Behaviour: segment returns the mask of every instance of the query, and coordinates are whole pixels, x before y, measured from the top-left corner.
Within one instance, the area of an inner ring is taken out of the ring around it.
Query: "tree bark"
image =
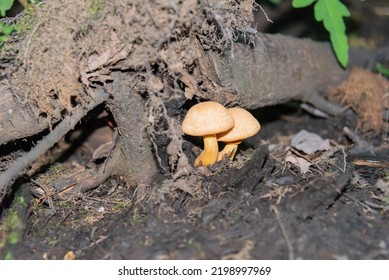
[[[211,51],[207,52],[207,56],[217,75],[221,86],[232,89],[237,95],[238,102],[243,108],[251,109],[283,103],[293,99],[308,102],[316,103],[313,98],[314,94],[322,91],[329,87],[337,84],[347,78],[348,72],[342,69],[336,60],[329,43],[321,43],[306,39],[298,39],[281,35],[273,35],[259,34],[253,38],[251,46],[243,44],[233,44],[231,50],[221,55]]]
[[[134,85],[128,84],[128,79],[126,79],[125,74],[118,72],[114,74],[114,82],[108,86],[108,91],[111,95],[114,98],[108,102],[108,106],[112,113],[116,122],[119,134],[118,141],[115,146],[113,153],[113,160],[118,161],[113,163],[117,170],[112,170],[113,174],[124,175],[130,175],[129,179],[139,184],[150,184],[158,172],[154,157],[152,153],[151,144],[146,132],[147,120],[141,95],[133,90]]]
[[[7,170],[0,174],[0,194],[6,188],[10,181],[20,174],[22,170],[30,165],[34,161],[42,155],[55,144],[71,130],[72,130],[79,121],[91,110],[108,99],[108,94],[103,91],[97,91],[93,99],[89,97],[90,101],[86,106],[86,108],[80,107],[75,108],[71,114],[71,115],[65,117],[59,125],[49,134],[44,138],[33,148],[27,153],[18,159],[9,166]]]
[[[12,93],[7,84],[1,84],[0,95],[0,145],[1,145],[13,140],[31,136],[40,132],[49,127],[49,121],[43,116],[35,117],[33,112],[30,109],[29,104],[24,104],[18,101],[16,97]],[[59,110],[53,113],[52,126],[59,120],[60,114]]]
[[[331,85],[336,85],[347,77],[348,73],[340,67],[334,56],[331,47],[328,43],[321,43],[306,39],[300,39],[279,35],[258,34],[252,39],[255,46],[238,43],[234,43],[230,51],[220,54],[210,51],[206,52],[208,62],[216,73],[203,73],[203,75],[210,76],[221,86],[234,92],[240,106],[249,109],[253,109],[283,103],[293,99],[309,102],[316,106],[321,105],[321,101],[315,103],[316,93],[324,90]],[[40,132],[49,126],[45,118],[41,117],[36,119],[33,113],[28,113],[24,104],[19,103],[10,90],[2,88],[0,98],[0,145],[16,139],[30,136]],[[59,116],[61,112],[57,112],[54,116]]]

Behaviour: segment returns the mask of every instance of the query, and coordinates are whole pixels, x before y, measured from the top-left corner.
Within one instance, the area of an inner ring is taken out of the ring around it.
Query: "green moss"
[[[36,17],[37,17],[35,6],[31,5],[28,5],[24,10],[24,14],[23,16],[17,24],[16,27],[16,31],[21,34],[25,34],[30,32],[33,28],[36,21]]]
[[[4,260],[14,260],[15,258],[13,254],[14,253],[8,252],[7,252],[4,258]]]
[[[86,7],[89,14],[94,18],[98,17],[98,16],[100,13],[104,4],[104,0],[90,0],[87,5],[87,7]]]
[[[55,239],[51,240],[47,243],[51,246],[56,246],[54,245],[58,244],[59,240]]]
[[[7,237],[9,244],[13,244],[13,245],[17,244],[20,240],[19,238],[19,234],[16,232],[11,232]]]
[[[189,244],[187,245],[192,245],[195,239],[195,237],[190,238],[187,242]]]
[[[132,216],[130,221],[131,225],[135,226],[136,225],[140,223],[142,221],[143,217],[139,212],[139,210],[140,209],[136,208],[135,207],[134,212]]]
[[[123,209],[129,208],[131,205],[131,201],[124,201],[120,202],[116,204],[112,207],[112,211],[117,212]]]
[[[232,215],[235,217],[240,217],[242,214],[242,210],[240,209],[236,209],[232,211]]]
[[[16,211],[11,211],[8,216],[5,223],[5,229],[6,243],[9,244],[13,245],[17,244],[20,240],[20,236],[22,235],[24,228],[24,224],[22,220],[20,220],[20,217]]]
[[[16,247],[20,242],[24,232],[25,226],[24,222],[27,206],[28,208],[28,192],[26,188],[20,187],[17,191],[13,202],[6,215],[0,230],[1,230],[1,234],[0,247],[1,251],[0,254],[1,258],[6,259],[14,259],[14,252]]]

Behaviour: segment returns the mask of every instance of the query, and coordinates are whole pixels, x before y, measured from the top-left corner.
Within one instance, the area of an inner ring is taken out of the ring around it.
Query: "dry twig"
[[[271,205],[271,210],[275,213],[277,221],[280,227],[286,243],[288,250],[288,256],[290,260],[293,260],[294,258],[294,253],[293,248],[290,241],[286,231],[282,222],[280,216],[278,209],[273,205]]]

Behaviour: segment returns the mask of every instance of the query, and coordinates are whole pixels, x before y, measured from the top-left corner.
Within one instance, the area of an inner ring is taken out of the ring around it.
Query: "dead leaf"
[[[327,150],[331,148],[329,139],[323,139],[318,135],[314,133],[309,132],[305,130],[302,130],[294,136],[291,142],[291,145],[295,148],[307,154],[312,154],[318,151],[320,151]]]
[[[385,195],[389,197],[389,177],[388,179],[384,180],[386,179],[378,179],[375,186],[382,191]]]
[[[293,164],[299,168],[303,174],[307,173],[309,170],[309,168],[312,164],[307,160],[294,154],[289,150],[286,154],[285,161]]]
[[[389,203],[389,178],[384,178],[386,179],[378,179],[375,186],[382,191],[383,195],[382,196],[383,200],[387,203]]]
[[[182,73],[182,75],[180,79],[186,86],[184,94],[187,99],[192,99],[195,94],[196,96],[197,89],[196,82],[193,77],[186,73]]]

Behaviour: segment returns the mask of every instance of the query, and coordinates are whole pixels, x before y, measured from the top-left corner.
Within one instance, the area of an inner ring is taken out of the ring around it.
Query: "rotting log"
[[[240,44],[234,44],[230,50],[220,55],[214,52],[207,52],[210,61],[223,87],[231,87],[236,92],[239,105],[251,110],[269,105],[274,105],[286,102],[293,99],[311,103],[315,106],[321,105],[313,99],[314,94],[322,91],[329,87],[337,84],[347,78],[348,72],[342,69],[336,60],[329,43],[323,43],[315,42],[309,39],[300,39],[279,35],[257,34],[250,45]]]
[[[347,78],[348,72],[340,67],[333,54],[330,44],[317,42],[307,39],[300,39],[279,35],[258,34],[254,39],[255,46],[238,43],[234,43],[229,51],[221,55],[215,52],[209,51],[205,52],[207,60],[202,63],[208,63],[211,67],[203,66],[206,70],[203,75],[213,80],[212,82],[234,93],[238,103],[242,108],[253,109],[283,103],[293,99],[309,102],[323,110],[332,113],[337,113],[340,108],[326,108],[326,105],[317,93],[337,84]],[[0,145],[6,144],[7,142],[36,134],[48,127],[47,121],[43,118],[36,119],[33,113],[27,113],[25,105],[19,103],[9,90],[2,89],[0,99]],[[212,99],[223,102],[227,99],[222,96],[210,95]]]
[[[342,109],[328,102],[318,94],[329,86],[338,84],[347,77],[347,72],[341,68],[335,59],[329,44],[304,40],[278,35],[267,35],[259,34],[254,40],[254,46],[234,42],[230,50],[221,55],[211,51],[205,52],[200,48],[200,53],[205,54],[198,57],[199,64],[203,77],[208,78],[208,84],[214,84],[217,90],[213,92],[213,97],[218,101],[222,101],[226,92],[229,99],[232,95],[241,107],[252,109],[281,103],[294,99],[309,102],[323,110],[332,114],[338,114]],[[109,174],[130,175],[132,180],[138,184],[149,184],[158,171],[152,151],[149,136],[144,132],[147,121],[142,99],[138,92],[132,92],[131,85],[126,85],[121,74],[116,73],[112,83],[105,86],[112,99],[107,103],[118,125],[119,136],[107,165]],[[2,131],[0,145],[15,139],[28,136],[19,124],[10,123],[8,112],[0,114],[0,122]],[[31,115],[23,113],[24,105],[17,103],[14,98],[2,98],[2,108],[12,108],[13,113],[19,112],[25,122],[29,123],[29,134],[33,135],[41,131],[49,125],[36,126],[32,125],[37,120]],[[16,162],[22,168],[15,168],[7,171],[0,175],[3,180],[0,187],[4,188],[22,169],[32,163],[24,157]],[[32,160],[37,158],[38,154],[28,153]],[[46,150],[42,150],[42,154],[55,143],[49,143]],[[107,178],[107,172],[99,177],[103,179]],[[89,184],[93,186],[98,185],[98,180]],[[74,125],[68,127],[70,131]],[[63,131],[63,136],[68,131]]]
[[[49,149],[53,146],[64,136],[71,130],[75,127],[78,122],[91,110],[108,99],[108,94],[100,89],[95,92],[94,98],[90,98],[89,102],[86,106],[86,108],[81,107],[81,106],[74,109],[71,115],[65,117],[57,127],[43,139],[33,148],[27,153],[18,159],[9,166],[7,170],[0,174],[0,194],[5,189],[11,180],[18,176],[21,171],[28,166],[42,155]]]
[[[55,185],[50,191],[51,193],[61,192],[74,195],[96,187],[104,181],[111,175],[118,175],[125,176],[128,182],[145,185],[151,184],[158,171],[151,148],[150,142],[145,134],[146,118],[142,97],[138,94],[133,92],[131,86],[123,76],[123,74],[115,73],[115,78],[113,83],[107,87],[107,92],[101,90],[96,90],[96,94],[87,108],[77,107],[71,115],[66,117],[55,129],[44,138],[29,152],[15,161],[7,170],[0,174],[0,191],[2,192],[13,179],[25,168],[51,147],[68,132],[91,110],[111,96],[111,101],[106,103],[114,116],[118,131],[120,136],[115,143],[105,165],[96,170],[87,170],[82,174],[83,180],[78,176],[71,178],[66,178],[66,181],[76,181],[79,183],[71,183],[72,187],[68,191],[66,185],[64,189],[57,190]]]

